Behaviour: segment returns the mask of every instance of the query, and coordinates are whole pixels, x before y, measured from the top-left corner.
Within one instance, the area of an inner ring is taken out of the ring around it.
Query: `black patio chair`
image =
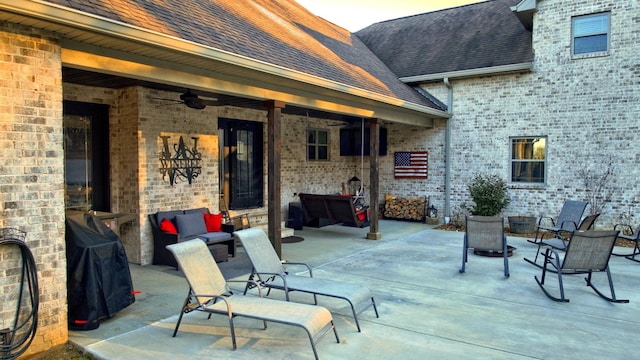
[[[555,237],[547,239],[542,239],[538,243],[538,248],[535,257],[533,261],[525,257],[524,260],[536,266],[541,267],[542,265],[538,264],[537,261],[540,251],[543,246],[548,246],[553,248],[559,250],[565,251],[569,242],[572,232],[563,231],[556,233]],[[577,229],[578,231],[582,230],[583,231],[590,230],[593,228],[595,221],[599,216],[601,214],[594,214],[586,217],[581,221]]]
[[[481,251],[493,253],[504,258],[504,276],[509,278],[508,250],[507,239],[504,230],[504,218],[497,216],[466,216],[466,228],[464,238],[462,261],[461,273],[465,273],[465,266],[468,259],[468,251],[470,247],[477,251]]]
[[[586,207],[588,203],[583,201],[570,200],[566,200],[558,217],[554,220],[553,218],[541,216],[538,222],[535,239],[533,240],[528,239],[527,241],[537,244],[542,241],[545,235],[549,234],[555,236],[562,232],[570,232],[577,229]],[[542,224],[544,220],[548,220],[546,224]],[[551,225],[547,224],[550,220]]]
[[[622,256],[628,259],[633,261],[640,262],[640,258],[636,259],[636,255],[640,254],[640,249],[639,245],[640,237],[640,224],[634,231],[630,225],[622,224],[617,224],[614,226],[614,230],[624,229],[624,228],[628,229],[628,233],[621,232],[618,236],[619,239],[630,241],[634,243],[633,249],[631,253],[622,254],[618,253],[611,254],[617,256]]]
[[[586,274],[585,280],[587,285],[593,289],[599,296],[611,302],[620,303],[628,303],[629,301],[616,298],[609,266],[609,261],[619,231],[591,231],[574,231],[562,258],[556,249],[549,247],[545,250],[541,279],[536,276],[534,278],[546,296],[555,301],[562,302],[569,302],[564,293],[563,275]],[[592,272],[606,272],[611,294],[610,297],[598,290],[592,282]],[[552,270],[557,274],[560,294],[560,298],[553,295],[544,288],[547,270]]]

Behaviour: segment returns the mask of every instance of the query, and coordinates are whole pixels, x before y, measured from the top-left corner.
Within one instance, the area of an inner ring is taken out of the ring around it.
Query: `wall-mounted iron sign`
[[[192,137],[193,141],[193,147],[189,148],[185,145],[182,135],[178,143],[173,145],[173,155],[170,149],[168,140],[170,136],[161,136],[163,144],[163,148],[160,154],[160,171],[164,180],[168,177],[170,184],[173,185],[178,182],[186,180],[190,184],[197,177],[201,174],[201,165],[200,163],[202,158],[201,154],[197,149],[198,137]]]

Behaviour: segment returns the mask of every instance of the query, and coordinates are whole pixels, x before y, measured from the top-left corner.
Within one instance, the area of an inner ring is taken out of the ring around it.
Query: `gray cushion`
[[[181,238],[199,234],[202,234],[207,232],[204,220],[202,213],[191,213],[193,214],[176,215],[176,222],[179,234],[180,234]]]
[[[207,243],[209,244],[232,239],[233,237],[230,233],[222,232],[208,232],[210,233],[200,234],[198,237],[202,239]]]
[[[166,218],[171,221],[176,225],[175,217],[178,215],[182,215],[184,211],[180,210],[172,210],[170,211],[160,211],[156,213],[156,222],[159,226],[161,222],[164,218]]]
[[[200,208],[190,209],[184,210],[184,214],[201,213],[209,213],[209,212],[208,208],[206,208],[202,207],[204,208]]]

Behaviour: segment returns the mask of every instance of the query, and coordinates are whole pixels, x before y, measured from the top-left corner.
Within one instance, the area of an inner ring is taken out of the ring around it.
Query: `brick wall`
[[[640,152],[635,144],[640,140],[638,115],[640,111],[640,62],[637,56],[640,51],[640,32],[637,1],[546,1],[538,3],[539,10],[534,19],[533,45],[535,53],[533,73],[484,77],[452,81],[454,91],[451,151],[452,209],[470,200],[466,185],[475,173],[495,173],[508,180],[509,174],[509,136],[547,136],[547,183],[543,186],[511,186],[509,191],[512,201],[504,215],[557,216],[565,199],[587,199],[579,169],[586,166],[594,174],[602,170],[609,156],[613,156],[616,172],[607,184],[608,200],[597,223],[598,228],[608,228],[619,221],[620,216],[629,212],[635,216],[634,223],[640,222],[639,208],[640,198],[637,164],[640,160]],[[611,10],[611,49],[608,56],[577,59],[571,58],[571,17],[594,13]],[[442,83],[423,86],[446,103],[446,90]],[[435,160],[431,167],[444,167],[443,163]]]
[[[38,30],[0,22],[0,123],[0,202],[2,213],[0,220],[0,228],[9,227],[19,228],[27,233],[26,243],[35,257],[39,286],[39,321],[37,335],[26,353],[36,353],[65,342],[67,338],[66,297],[66,262],[64,240],[64,214],[62,124],[62,93],[60,51],[56,37]],[[3,280],[0,286],[0,328],[13,327],[21,262],[20,254],[15,246],[3,246],[0,250],[0,276]]]

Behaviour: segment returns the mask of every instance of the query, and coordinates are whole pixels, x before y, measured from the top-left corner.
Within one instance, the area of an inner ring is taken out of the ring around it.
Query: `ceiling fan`
[[[194,109],[201,110],[208,106],[212,106],[221,105],[217,98],[205,99],[201,98],[196,94],[187,89],[186,91],[179,96],[180,100],[167,99],[165,98],[161,99],[157,98],[158,100],[173,101],[177,103],[185,104],[188,107]]]

